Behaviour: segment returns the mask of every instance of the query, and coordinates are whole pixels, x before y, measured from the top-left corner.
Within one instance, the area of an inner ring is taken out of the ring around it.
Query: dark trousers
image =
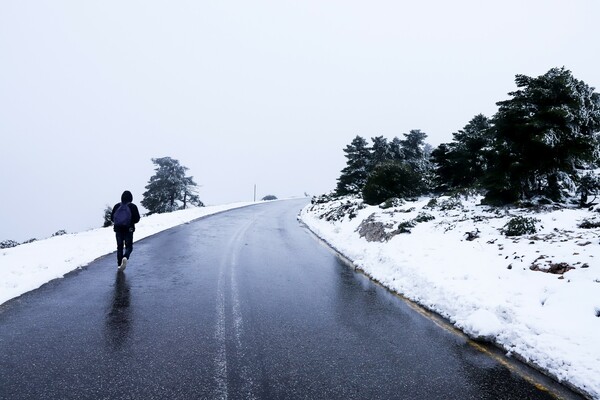
[[[121,265],[121,262],[124,257],[129,259],[130,256],[133,250],[133,232],[127,232],[115,232],[116,236],[117,246],[117,257],[118,265]]]

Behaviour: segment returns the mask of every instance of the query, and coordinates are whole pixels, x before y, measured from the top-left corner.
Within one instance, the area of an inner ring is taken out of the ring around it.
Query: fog
[[[271,194],[280,198],[324,193],[332,189],[346,161],[342,150],[357,134],[367,138],[382,135],[391,139],[418,128],[427,133],[430,145],[446,142],[476,114],[494,115],[497,102],[506,99],[514,87],[514,74],[541,75],[553,67],[564,66],[592,87],[600,84],[596,27],[600,2],[591,0],[557,1],[540,0],[491,2],[471,1],[311,1],[293,2],[271,1],[116,1],[90,2],[72,1],[30,2],[7,0],[0,2],[0,182],[2,193],[0,212],[0,241],[47,237],[57,230],[78,231],[101,226],[104,207],[118,202],[123,189],[131,190],[138,205],[154,168],[151,158],[169,156],[180,161],[199,185],[199,196],[207,205],[252,200],[256,184],[258,198]]]

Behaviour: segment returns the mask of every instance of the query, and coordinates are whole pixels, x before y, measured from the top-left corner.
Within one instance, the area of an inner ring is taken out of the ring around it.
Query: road
[[[125,274],[116,273],[114,254],[101,258],[85,268],[0,306],[0,399],[482,399],[552,399],[557,388],[541,378],[541,384],[524,377],[500,359],[478,350],[465,337],[439,327],[439,323],[352,269],[297,221],[296,216],[306,199],[261,204],[207,217],[137,242]]]

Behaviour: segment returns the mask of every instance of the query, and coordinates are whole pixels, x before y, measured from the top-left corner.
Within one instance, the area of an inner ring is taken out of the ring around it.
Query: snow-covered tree
[[[427,156],[425,139],[427,138],[427,134],[418,129],[412,130],[407,134],[404,134],[404,139],[399,141],[403,152],[404,161],[413,167],[417,172],[422,173],[426,171],[429,167],[429,161]]]
[[[378,165],[382,163],[386,162],[390,160],[392,156],[390,145],[388,144],[387,139],[381,136],[371,138],[372,143],[369,160],[369,173]]]
[[[148,214],[169,212],[184,208],[189,204],[201,206],[203,205],[195,191],[197,184],[193,181],[193,177],[184,175],[189,168],[180,165],[179,161],[168,157],[162,158],[153,158],[152,162],[156,165],[155,174],[151,177],[144,194],[141,203],[150,212]]]
[[[404,160],[404,153],[402,149],[402,145],[401,141],[398,137],[394,137],[390,143],[389,144],[389,152],[392,160],[396,161],[400,161]]]
[[[391,198],[397,197],[400,198],[410,197],[418,195],[423,192],[423,180],[421,175],[409,164],[405,162],[393,161],[387,161],[377,165],[369,176],[362,191],[363,198],[366,203],[372,205],[379,204]]]
[[[436,188],[442,191],[460,188],[470,188],[478,185],[487,168],[487,154],[491,145],[490,120],[481,113],[474,117],[463,129],[453,134],[453,142],[441,145],[432,152],[432,158],[435,165],[435,178]]]
[[[356,194],[360,193],[366,181],[370,162],[370,150],[365,139],[357,135],[352,141],[344,150],[346,159],[346,166],[341,172],[336,189],[336,195],[341,196],[351,194]]]
[[[540,195],[555,200],[560,200],[565,188],[572,187],[577,175],[577,167],[593,162],[598,150],[598,133],[600,129],[600,96],[590,87],[582,81],[575,79],[570,72],[564,68],[553,68],[544,75],[534,78],[523,75],[517,75],[515,81],[519,90],[509,93],[513,98],[498,103],[499,109],[493,120],[493,137],[489,168],[485,180],[485,185],[488,190],[486,199],[491,202],[510,202]]]
[[[419,130],[413,130],[404,135],[405,139],[401,140],[396,137],[390,142],[382,136],[372,138],[372,146],[368,148],[367,141],[358,135],[344,150],[347,160],[347,166],[343,169],[337,185],[336,195],[342,195],[364,193],[365,184],[370,180],[377,183],[380,187],[385,179],[383,171],[394,172],[394,177],[390,177],[390,187],[396,187],[395,178],[400,177],[409,177],[411,181],[406,185],[418,187],[420,192],[428,187],[431,180],[432,165],[429,160],[431,153],[431,146],[425,143],[426,134]],[[420,183],[414,186],[413,177],[420,177]],[[412,173],[404,174],[406,168],[410,169]],[[377,168],[381,165],[386,165],[381,168]],[[375,173],[378,176],[372,177]]]

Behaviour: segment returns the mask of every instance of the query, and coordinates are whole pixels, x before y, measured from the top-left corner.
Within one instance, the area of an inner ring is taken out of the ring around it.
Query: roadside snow
[[[116,251],[115,237],[112,228],[100,228],[84,232],[57,236],[7,249],[0,249],[0,304],[38,287],[51,280],[62,277],[67,273],[79,267],[85,266],[97,258]],[[253,204],[248,202],[216,206],[193,208],[165,214],[157,214],[142,218],[136,226],[134,242],[175,226],[191,221],[198,218],[220,212]]]
[[[321,204],[307,205],[299,216],[315,233],[348,258],[365,273],[389,288],[442,315],[471,337],[496,343],[510,354],[514,354],[535,365],[560,381],[574,386],[593,397],[600,399],[600,250],[600,228],[584,229],[577,227],[584,220],[600,222],[600,210],[563,209],[533,212],[520,209],[496,209],[477,205],[481,199],[473,198],[457,202],[449,198],[440,198],[434,207],[429,198],[422,199],[385,209],[373,205],[362,208],[360,201],[344,199]],[[536,234],[508,237],[499,232],[515,215],[539,218]],[[390,240],[369,242],[358,233],[361,222],[367,219],[382,223]],[[575,268],[563,274],[553,274],[529,269],[534,264],[544,271],[552,265]],[[390,234],[402,223],[416,218],[424,222],[405,224],[411,233]],[[347,215],[336,221],[335,213],[342,209],[353,211],[356,216],[352,219]],[[474,232],[478,237],[469,241],[467,232]]]

